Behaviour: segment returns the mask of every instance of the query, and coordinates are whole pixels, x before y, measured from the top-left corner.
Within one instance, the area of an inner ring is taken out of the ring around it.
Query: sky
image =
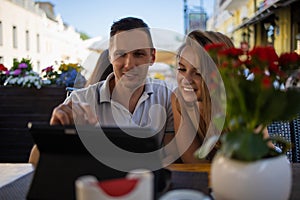
[[[110,27],[113,22],[123,17],[132,16],[141,18],[152,28],[161,28],[171,30],[182,34],[184,33],[183,6],[183,0],[84,0],[86,1],[78,0],[49,0],[54,6],[55,15],[60,14],[63,20],[66,24],[71,25],[78,31],[83,32],[92,37],[97,37],[108,38]],[[209,16],[211,15],[214,1],[210,0],[203,0],[203,6]],[[189,7],[200,5],[200,0],[187,0]]]

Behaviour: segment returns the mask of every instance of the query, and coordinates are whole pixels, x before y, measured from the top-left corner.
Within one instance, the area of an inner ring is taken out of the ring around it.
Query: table
[[[169,166],[168,169],[172,170],[172,172],[180,171],[183,172],[190,172],[194,173],[201,172],[206,172],[208,173],[208,177],[210,177],[210,168],[211,170],[210,164],[173,164]],[[291,191],[290,200],[299,200],[300,198],[300,163],[292,163],[292,187]],[[208,185],[210,188],[211,184],[210,181],[209,181]],[[276,176],[276,174],[273,175]]]
[[[207,163],[204,163],[200,164],[172,164],[166,168],[174,172],[178,171],[185,172],[203,172],[208,174],[208,186],[211,186],[210,179],[210,174],[211,164]]]
[[[166,168],[172,171],[171,180],[171,185],[169,190],[186,188],[193,189],[209,194],[209,188],[210,184],[209,180],[210,172],[210,164],[172,164]],[[1,188],[0,189],[0,200],[22,200],[26,199],[26,195],[30,185],[33,176],[33,172],[29,172],[29,173],[15,181]],[[291,193],[290,200],[300,199],[300,163],[292,163],[293,179],[292,189]],[[20,167],[20,164],[15,164],[15,167]],[[0,163],[0,168],[4,165]],[[12,165],[9,167],[13,167]]]
[[[34,169],[32,165],[33,164],[27,163],[14,164],[10,163],[0,163],[0,188],[5,185],[9,184],[9,183],[14,181],[27,174],[33,171]]]

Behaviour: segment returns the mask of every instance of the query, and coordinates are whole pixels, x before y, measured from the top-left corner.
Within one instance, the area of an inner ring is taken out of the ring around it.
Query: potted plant
[[[42,85],[42,80],[37,72],[33,71],[32,64],[30,59],[22,58],[20,62],[16,59],[14,59],[13,64],[13,65],[10,70],[6,72],[7,77],[6,78],[4,82],[4,86],[8,85],[26,87],[30,88],[31,87],[35,87],[38,89],[40,89]]]
[[[264,138],[263,133],[266,128],[272,121],[289,120],[297,116],[300,112],[300,90],[294,87],[286,88],[285,83],[292,68],[300,66],[300,56],[293,53],[286,53],[278,56],[273,47],[255,47],[250,52],[245,52],[240,49],[234,48],[224,50],[220,44],[206,45],[206,49],[218,65],[219,70],[225,86],[227,102],[227,108],[224,129],[227,132],[220,137],[221,147],[214,159],[212,163],[211,175],[213,192],[216,199],[288,199],[291,187],[291,167],[285,155],[286,150],[289,148],[289,144],[282,138]],[[271,141],[275,142],[281,145],[282,149],[278,150],[272,145]]]
[[[58,69],[59,70],[55,70],[53,66],[51,66],[47,67],[42,70],[42,76],[45,81],[49,84],[54,84],[60,86],[72,87],[76,87],[80,88],[85,86],[86,80],[84,76],[80,73],[83,69],[83,67],[77,63],[61,63],[61,64]]]

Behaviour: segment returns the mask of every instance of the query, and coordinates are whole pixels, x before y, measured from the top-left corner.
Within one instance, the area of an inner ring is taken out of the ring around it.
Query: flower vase
[[[290,195],[292,180],[292,175],[291,166],[285,155],[277,156],[279,157],[268,158],[252,162],[245,162],[227,158],[220,154],[217,154],[212,162],[211,175],[213,195],[216,200],[241,200],[239,199],[248,200],[263,200],[267,199],[278,200],[287,200]]]

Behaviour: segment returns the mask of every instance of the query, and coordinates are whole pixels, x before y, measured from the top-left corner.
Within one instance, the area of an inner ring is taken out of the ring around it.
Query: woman
[[[196,30],[188,34],[188,37],[183,45],[179,49],[177,56],[178,71],[177,76],[178,87],[172,95],[172,106],[174,118],[174,125],[176,136],[177,147],[183,163],[210,162],[219,145],[214,146],[214,142],[209,148],[210,153],[205,152],[205,159],[201,160],[195,157],[194,153],[200,146],[205,144],[211,136],[218,135],[221,131],[211,123],[211,118],[216,118],[217,114],[222,112],[222,106],[218,100],[223,91],[224,94],[224,86],[220,85],[221,81],[220,76],[217,82],[210,77],[213,73],[218,71],[214,62],[207,54],[202,47],[203,47],[207,44],[224,42],[224,48],[228,48],[233,47],[233,44],[228,37],[220,33],[214,32],[204,32]],[[215,83],[220,89],[212,91],[212,87]]]

